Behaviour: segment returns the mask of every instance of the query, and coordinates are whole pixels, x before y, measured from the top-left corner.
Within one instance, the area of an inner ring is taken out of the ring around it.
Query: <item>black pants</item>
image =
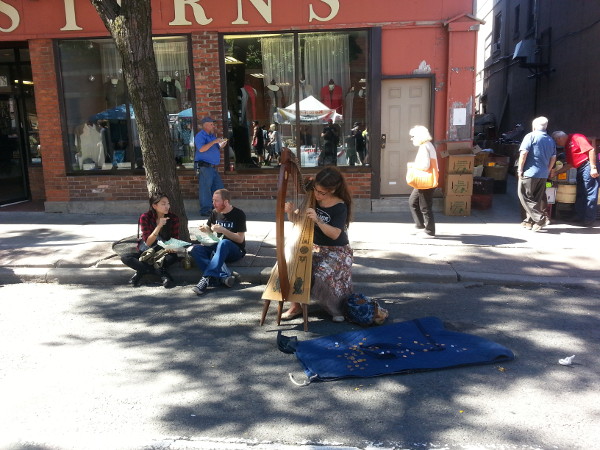
[[[546,192],[546,178],[539,178],[521,177],[518,182],[519,184],[518,197],[522,206],[526,213],[525,221],[531,223],[543,224],[546,218],[547,201]]]
[[[433,204],[433,199],[434,189],[426,189],[422,190],[414,189],[410,195],[409,200],[409,205],[413,220],[417,228],[423,228],[427,234],[434,236],[435,234],[435,223],[432,206]]]
[[[144,262],[139,261],[139,258],[142,252],[134,252],[136,253],[131,253],[121,256],[121,261],[127,266],[142,274],[150,274],[152,273],[160,275],[167,274],[167,269],[177,261],[178,257],[176,253],[170,253],[166,255],[164,261],[162,269],[157,270],[151,265]]]

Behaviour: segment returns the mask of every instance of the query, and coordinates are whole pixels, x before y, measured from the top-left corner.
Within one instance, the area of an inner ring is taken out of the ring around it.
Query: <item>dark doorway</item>
[[[28,49],[26,44],[19,43],[11,46],[6,43],[0,49],[0,205],[26,200],[30,199],[30,192],[28,178],[28,166],[41,164],[40,150],[37,126],[37,117],[34,98],[34,88]]]
[[[23,156],[19,126],[18,102],[14,96],[0,95],[0,204],[2,204],[27,199],[28,195]]]

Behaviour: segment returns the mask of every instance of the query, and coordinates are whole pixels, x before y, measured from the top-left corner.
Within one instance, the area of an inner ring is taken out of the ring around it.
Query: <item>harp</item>
[[[277,324],[280,325],[284,302],[298,302],[302,308],[304,324],[304,331],[308,331],[308,317],[307,306],[310,301],[312,262],[312,249],[314,229],[314,222],[306,216],[306,209],[314,206],[314,195],[312,190],[305,191],[299,167],[290,149],[284,148],[281,155],[276,208],[276,250],[277,262],[274,266],[262,297],[264,301],[260,325],[263,325],[272,299],[278,301]],[[291,225],[286,234],[286,220],[285,205],[288,200],[294,203],[296,210],[290,215]]]

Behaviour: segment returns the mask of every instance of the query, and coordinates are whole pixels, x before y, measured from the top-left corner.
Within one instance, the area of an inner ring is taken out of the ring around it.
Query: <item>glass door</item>
[[[0,204],[4,204],[28,199],[27,181],[25,173],[25,162],[23,159],[23,154],[19,115],[17,98],[12,95],[0,95]]]

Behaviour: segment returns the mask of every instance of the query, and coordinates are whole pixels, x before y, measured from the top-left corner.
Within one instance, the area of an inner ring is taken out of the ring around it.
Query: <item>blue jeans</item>
[[[577,175],[576,179],[577,183],[575,207],[577,218],[585,223],[591,223],[596,219],[597,209],[598,194],[600,179],[591,177],[590,170],[590,165],[589,161],[587,161],[577,169]]]
[[[242,258],[245,254],[236,243],[227,239],[221,239],[216,246],[210,246],[194,245],[190,253],[199,268],[203,273],[203,276],[208,277],[224,278],[232,275],[232,273],[225,263],[234,262]]]
[[[200,215],[209,215],[213,209],[212,196],[216,190],[224,188],[224,185],[220,176],[216,168],[212,167],[199,166],[197,171],[198,175],[199,194]]]

